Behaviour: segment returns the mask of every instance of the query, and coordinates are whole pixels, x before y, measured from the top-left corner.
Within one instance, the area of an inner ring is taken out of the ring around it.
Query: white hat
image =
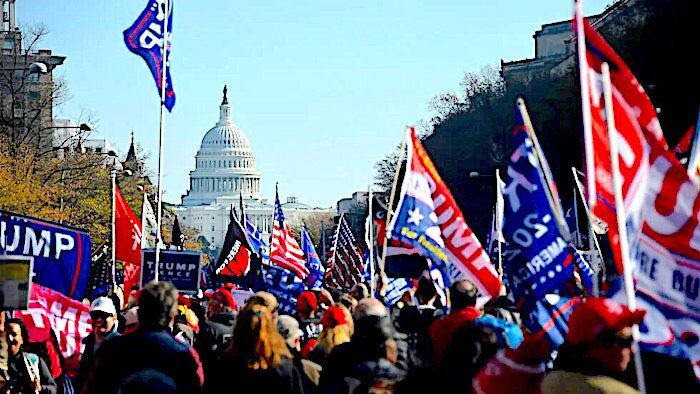
[[[106,297],[99,297],[93,301],[91,305],[90,312],[99,311],[115,316],[116,316],[116,309],[111,299]]]
[[[297,338],[302,336],[303,333],[299,327],[299,324],[297,320],[291,316],[287,315],[279,315],[278,320],[277,327],[279,332],[285,340],[293,340]]]

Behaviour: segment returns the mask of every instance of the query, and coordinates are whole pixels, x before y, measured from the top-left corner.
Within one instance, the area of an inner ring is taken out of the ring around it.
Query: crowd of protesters
[[[644,310],[633,311],[608,299],[588,298],[579,304],[570,317],[567,340],[555,353],[543,336],[530,333],[520,326],[517,314],[497,300],[478,308],[477,288],[468,281],[456,281],[449,289],[447,298],[442,302],[432,282],[424,277],[391,308],[370,295],[366,285],[358,284],[347,293],[308,290],[298,295],[295,315],[280,314],[278,302],[272,294],[264,292],[253,293],[243,305],[237,305],[229,284],[200,297],[182,296],[170,282],[150,283],[128,301],[126,310],[114,306],[122,303],[105,296],[90,303],[92,331],[84,340],[84,347],[76,377],[69,378],[51,340],[41,347],[29,343],[27,331],[21,320],[3,316],[0,346],[7,349],[1,393],[212,393],[227,392],[322,393],[425,393],[429,392],[524,393],[596,392],[601,393],[636,393],[634,375],[629,372],[632,355],[632,326],[643,321]],[[688,380],[674,380],[674,384],[696,384],[691,370],[674,371]],[[658,367],[647,365],[649,386],[653,389]]]

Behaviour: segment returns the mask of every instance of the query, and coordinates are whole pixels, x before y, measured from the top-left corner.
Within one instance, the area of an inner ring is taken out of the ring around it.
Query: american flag
[[[325,280],[327,285],[341,289],[348,289],[357,283],[363,283],[363,265],[365,253],[353,235],[350,227],[345,219],[344,215],[341,215],[336,232],[333,254],[327,265],[328,266]]]
[[[101,296],[108,294],[112,286],[111,269],[111,261],[109,248],[105,245],[101,245],[91,259],[92,261],[90,269],[90,275],[86,293],[88,299],[92,300]]]
[[[273,225],[273,231],[271,244],[270,261],[274,264],[289,270],[297,275],[299,278],[303,279],[310,273],[306,267],[303,253],[285,221],[285,219],[279,199],[278,191],[276,191],[275,207]]]

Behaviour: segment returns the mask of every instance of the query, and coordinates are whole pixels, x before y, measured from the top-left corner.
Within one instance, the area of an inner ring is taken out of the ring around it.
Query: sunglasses
[[[630,336],[621,336],[614,333],[608,334],[603,334],[598,337],[600,341],[604,346],[609,347],[630,348],[635,340]]]
[[[112,315],[104,312],[98,311],[93,311],[95,312],[90,312],[90,315],[91,319],[95,320],[99,318],[101,318],[105,320]]]

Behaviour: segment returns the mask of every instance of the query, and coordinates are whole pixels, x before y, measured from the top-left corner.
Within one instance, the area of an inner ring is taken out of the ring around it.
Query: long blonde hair
[[[255,304],[248,304],[238,315],[233,333],[232,341],[227,353],[228,358],[235,362],[240,363],[253,370],[270,368],[279,365],[283,358],[291,358],[291,355],[282,336],[278,332],[271,313],[267,307]]]
[[[353,333],[352,317],[348,309],[341,305],[337,305],[330,308],[325,312],[322,320],[323,328],[318,337],[316,346],[322,349],[324,352],[329,353],[335,346],[349,341]],[[326,312],[334,317],[329,319],[330,316],[325,316]]]

